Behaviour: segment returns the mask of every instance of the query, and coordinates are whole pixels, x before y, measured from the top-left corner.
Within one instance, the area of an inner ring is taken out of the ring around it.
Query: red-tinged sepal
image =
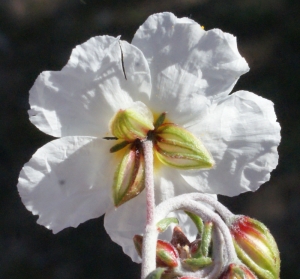
[[[244,216],[238,216],[230,226],[230,231],[232,235],[235,248],[239,259],[250,269],[254,272],[259,279],[278,279],[280,271],[280,259],[277,245],[272,235],[266,226],[257,220]]]
[[[178,266],[178,264],[179,256],[177,251],[173,245],[168,242],[162,240],[158,240],[157,243],[156,253],[156,257],[157,265],[161,267],[166,267],[173,268]]]
[[[149,274],[146,278],[147,279],[160,279],[162,276],[165,270],[165,268],[158,268],[156,269]]]
[[[228,267],[221,275],[218,279],[258,279],[246,266],[238,264],[230,264]]]
[[[142,149],[138,142],[132,144],[125,152],[122,159],[115,172],[113,184],[113,193],[114,203],[117,207],[128,201],[138,195],[144,188],[144,172],[145,168],[144,157]]]
[[[156,253],[156,260],[157,266],[162,267],[173,268],[178,266],[179,260],[179,256],[177,251],[173,245],[168,242],[161,240],[157,240]],[[136,250],[139,256],[142,257],[142,252],[143,236],[139,235],[135,235],[133,239]]]
[[[139,235],[135,235],[133,238],[134,245],[137,252],[140,258],[142,258],[142,250],[143,236]]]
[[[177,248],[179,246],[183,247],[184,246],[190,246],[190,242],[182,230],[179,226],[175,226],[173,230],[173,232],[171,242],[172,245]]]
[[[166,123],[159,126],[155,131],[155,153],[157,157],[163,164],[177,168],[182,169],[205,169],[212,168],[214,164],[214,161],[211,155],[200,140],[191,133],[183,128],[172,123]]]

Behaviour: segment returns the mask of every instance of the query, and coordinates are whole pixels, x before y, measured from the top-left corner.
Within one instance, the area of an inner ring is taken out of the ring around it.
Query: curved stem
[[[210,206],[214,209],[215,209],[225,222],[228,226],[234,218],[235,215],[222,204],[216,199],[212,198],[212,197],[205,194],[197,193],[191,193],[189,194],[183,194],[187,197],[186,198],[192,199],[196,201],[200,201]]]
[[[154,217],[155,203],[154,188],[153,165],[153,145],[152,141],[147,140],[142,142],[143,149],[145,161],[145,183],[146,193],[147,213],[146,226],[144,235],[143,239],[142,254],[142,279],[145,279],[149,273],[156,269],[156,244],[158,233],[155,223]]]
[[[207,201],[206,202],[211,205],[219,206],[217,201],[203,195],[199,196],[192,194],[185,194],[167,200],[163,202],[156,207],[155,213],[156,221],[158,221],[164,218],[171,212],[178,210],[184,210],[189,211],[199,216],[206,221],[212,221],[216,227],[222,233],[217,237],[219,243],[224,245],[218,245],[218,249],[222,250],[225,245],[226,249],[227,254],[226,262],[237,262],[237,256],[235,251],[230,233],[228,228],[224,222],[219,215],[214,212],[209,208],[205,205],[194,200],[197,198],[202,198],[203,202]],[[221,265],[223,266],[228,263],[225,263],[223,258],[217,255],[217,262],[221,261]],[[208,276],[203,278],[212,278],[209,273]],[[218,264],[218,268],[220,271],[220,265]],[[196,275],[197,272],[193,274]]]

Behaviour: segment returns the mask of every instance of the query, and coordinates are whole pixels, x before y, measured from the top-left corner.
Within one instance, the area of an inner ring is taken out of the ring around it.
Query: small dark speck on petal
[[[65,180],[60,180],[58,181],[60,185],[64,185],[65,184]]]

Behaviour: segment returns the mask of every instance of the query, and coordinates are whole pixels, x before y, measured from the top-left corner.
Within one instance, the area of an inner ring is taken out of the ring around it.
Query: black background
[[[206,30],[217,27],[238,37],[239,50],[250,65],[250,72],[241,77],[234,90],[243,89],[254,92],[274,102],[277,115],[282,128],[282,142],[279,148],[280,159],[278,168],[272,173],[271,180],[260,188],[256,193],[247,193],[234,198],[219,197],[235,213],[250,215],[264,222],[271,230],[278,243],[281,252],[282,264],[281,279],[290,278],[300,278],[299,252],[300,212],[299,164],[300,158],[300,124],[299,90],[300,86],[300,58],[299,45],[300,31],[299,0],[155,0],[151,1],[94,0],[0,0],[0,278],[17,279],[34,279],[125,278],[138,279],[140,275],[140,266],[131,262],[128,256],[123,254],[121,248],[112,242],[103,228],[103,218],[88,221],[75,229],[69,228],[56,235],[35,223],[36,217],[26,210],[18,195],[16,187],[19,172],[25,162],[29,160],[35,150],[52,139],[35,128],[28,120],[28,92],[39,73],[45,70],[60,70],[66,63],[73,48],[93,36],[108,34],[113,36],[122,35],[123,40],[131,41],[136,29],[154,12],[171,11],[179,17],[186,16],[205,26]]]

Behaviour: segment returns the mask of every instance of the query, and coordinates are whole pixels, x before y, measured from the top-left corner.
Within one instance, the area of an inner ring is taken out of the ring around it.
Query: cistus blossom
[[[166,158],[165,164],[155,154],[154,173],[155,197],[157,204],[166,199],[185,193],[196,192],[234,196],[247,191],[254,191],[270,178],[270,172],[276,167],[278,160],[277,147],[280,141],[280,127],[277,122],[272,102],[247,91],[240,91],[230,94],[239,77],[249,70],[248,64],[238,51],[235,37],[218,29],[206,30],[190,18],[178,18],[169,12],[151,15],[135,34],[131,44],[111,36],[96,36],[74,49],[66,66],[60,71],[46,71],[40,74],[30,91],[30,121],[43,132],[57,138],[38,149],[31,159],[21,170],[18,186],[19,193],[26,208],[39,217],[37,222],[56,233],[67,227],[76,227],[82,222],[105,214],[104,225],[112,240],[121,245],[124,251],[135,261],[140,261],[132,240],[134,235],[142,234],[145,226],[146,206],[145,190],[139,193],[116,209],[113,198],[113,186],[116,182],[116,170],[132,143],[115,152],[109,150],[121,141],[116,140],[113,131],[130,142],[141,135],[146,137],[160,115],[166,114],[165,122],[183,129],[201,141],[214,163],[213,168],[202,168],[188,169],[172,167]],[[113,121],[122,112],[134,108],[134,114],[141,105],[150,117],[140,124],[145,131],[138,129],[130,136]],[[188,218],[180,220],[183,225]],[[134,152],[140,151],[134,146]]]

